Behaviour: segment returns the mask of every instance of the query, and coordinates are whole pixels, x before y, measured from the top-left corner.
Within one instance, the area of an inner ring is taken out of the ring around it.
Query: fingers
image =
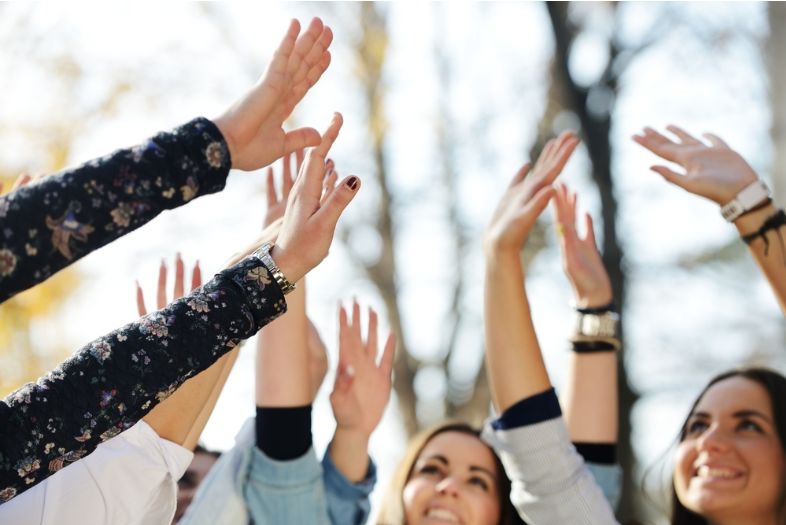
[[[184,293],[184,272],[184,265],[180,253],[178,252],[175,257],[175,279],[173,295],[173,300],[183,297]]]
[[[360,308],[358,303],[356,299],[353,299],[352,312],[352,323],[353,331],[360,335]]]
[[[551,184],[562,171],[581,140],[572,132],[568,131],[561,134],[557,141],[553,151],[547,158],[547,163],[543,166],[548,170],[543,182]]]
[[[302,76],[301,69],[308,66],[304,63],[311,50],[320,38],[324,30],[324,26],[320,18],[314,17],[311,21],[306,31],[301,35],[297,37],[291,49],[290,53],[283,53],[283,49],[285,45],[289,45],[291,41],[286,38],[282,43],[281,49],[283,55],[288,57],[289,61],[287,67],[287,75],[292,79],[299,75]],[[286,36],[289,37],[290,33]]]
[[[509,189],[515,186],[524,180],[531,168],[531,163],[528,162],[523,165],[516,174],[509,185]]]
[[[366,356],[372,358],[376,364],[376,362],[378,347],[378,338],[377,334],[378,318],[376,311],[372,308],[368,308],[368,325],[367,338],[365,348],[366,352]]]
[[[315,214],[315,218],[323,223],[323,228],[334,231],[337,223],[342,213],[358,192],[360,187],[360,179],[355,176],[350,176],[343,180],[332,192],[326,199],[324,203]]]
[[[685,177],[678,173],[665,166],[660,165],[650,166],[651,170],[661,175],[664,179],[673,184],[684,189],[685,189]]]
[[[202,285],[202,278],[200,265],[197,259],[192,270],[191,281],[191,289],[192,291],[198,288]]]
[[[680,139],[683,144],[688,145],[703,145],[703,143],[691,135],[681,128],[677,126],[673,125],[669,125],[665,128],[675,135]]]
[[[338,176],[338,174],[334,168],[334,162],[330,159],[327,160],[327,167],[323,183],[322,196],[320,200],[320,206],[324,205],[326,201],[335,189]]]
[[[590,213],[586,212],[585,211],[584,218],[585,235],[583,239],[586,243],[591,244],[596,250],[598,249],[594,230],[594,226],[592,217]]]
[[[304,79],[314,74],[314,72],[322,68],[317,77],[321,75],[325,68],[322,67],[327,50],[332,42],[333,38],[332,30],[328,27],[324,26],[320,35],[304,57],[303,62],[293,77],[293,83],[299,83]],[[310,84],[312,87],[315,82]]]
[[[729,145],[717,135],[710,133],[704,133],[703,136],[709,141],[711,145],[718,148],[731,149]]]
[[[28,184],[34,179],[29,173],[25,172],[20,174],[14,182],[11,187],[11,191],[13,191]]]
[[[166,296],[167,270],[166,265],[164,260],[162,259],[159,269],[158,283],[157,294],[157,309],[161,309],[165,307],[167,303]]]
[[[392,331],[388,336],[383,352],[379,367],[384,375],[384,377],[389,379],[392,373],[396,346],[396,336]]]
[[[523,211],[528,215],[532,215],[535,220],[543,211],[556,192],[555,188],[551,186],[547,186],[540,189],[530,200]]]
[[[321,138],[318,131],[310,127],[303,127],[287,132],[285,136],[284,147],[285,156],[291,153],[304,148],[316,146],[320,144]]]
[[[285,155],[283,159],[283,172],[282,191],[281,200],[286,201],[288,197],[293,186],[294,180],[291,173],[291,159],[292,155],[291,152]]]
[[[266,191],[265,189],[266,196],[267,208],[269,209],[275,205],[278,201],[275,188],[274,173],[272,167],[268,167],[267,171],[266,182]]]
[[[662,158],[675,162],[679,162],[679,145],[653,129],[649,127],[645,127],[642,134],[632,136],[633,140],[639,144]]]
[[[324,163],[328,153],[336,139],[343,124],[343,117],[341,113],[335,112],[328,127],[321,137],[321,140],[316,147],[309,152],[309,157],[319,159],[323,163]]]
[[[137,280],[136,280],[136,299],[137,309],[140,316],[146,316],[147,312],[144,302],[144,296],[143,291]]]
[[[304,148],[300,148],[296,150],[295,151],[296,163],[296,167],[298,174],[300,171],[304,160],[305,154],[305,150]]]

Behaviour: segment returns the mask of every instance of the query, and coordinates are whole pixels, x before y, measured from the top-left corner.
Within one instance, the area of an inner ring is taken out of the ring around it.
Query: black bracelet
[[[605,313],[611,311],[616,311],[616,307],[613,299],[610,303],[598,307],[594,307],[582,308],[576,307],[576,311],[583,314],[600,314]]]
[[[765,248],[764,255],[768,256],[769,242],[766,233],[771,230],[774,230],[782,226],[786,225],[786,213],[781,208],[778,211],[767,219],[758,230],[750,234],[742,236],[742,239],[745,244],[749,245],[756,239],[760,237],[762,238],[765,244]]]
[[[572,351],[578,353],[616,352],[617,348],[613,343],[606,341],[572,341]]]

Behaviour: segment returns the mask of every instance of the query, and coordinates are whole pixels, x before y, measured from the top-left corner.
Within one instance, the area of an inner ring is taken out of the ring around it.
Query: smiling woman
[[[672,525],[729,523],[783,523],[786,518],[786,483],[783,478],[786,467],[786,378],[777,372],[760,368],[748,368],[726,372],[714,378],[700,395],[691,410],[681,432],[675,460]]]
[[[498,458],[490,447],[481,440],[479,431],[464,423],[445,423],[426,430],[411,440],[408,448],[393,477],[377,521],[378,525],[436,523],[462,523],[482,525],[503,525],[523,523],[518,516],[509,499],[510,483]]]

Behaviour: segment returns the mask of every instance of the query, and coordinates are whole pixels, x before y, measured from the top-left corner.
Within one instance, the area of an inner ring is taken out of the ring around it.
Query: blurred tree
[[[767,3],[769,27],[769,33],[766,44],[766,54],[770,88],[770,104],[772,116],[771,133],[774,154],[771,166],[773,192],[776,202],[782,205],[786,204],[786,67],[784,67],[783,57],[786,52],[786,4],[778,2]]]
[[[570,16],[571,2],[546,2],[555,40],[554,67],[551,91],[561,98],[561,107],[577,116],[585,144],[592,165],[591,174],[600,194],[603,244],[600,248],[611,280],[618,309],[624,316],[626,277],[623,268],[623,250],[618,238],[616,224],[618,205],[614,192],[611,163],[612,149],[610,135],[619,78],[623,70],[621,60],[629,58],[613,35],[619,34],[617,30],[610,31],[607,39],[608,59],[600,76],[591,85],[582,85],[574,79],[569,65],[574,43],[584,28]],[[629,518],[642,515],[637,497],[635,474],[636,459],[631,444],[630,412],[637,396],[628,381],[623,359],[620,359],[619,377],[620,393],[620,407],[619,446],[620,462],[624,470],[623,489],[619,515]],[[611,11],[610,17],[614,17],[617,5],[610,3],[602,7]],[[554,112],[547,112],[545,117],[550,118]]]

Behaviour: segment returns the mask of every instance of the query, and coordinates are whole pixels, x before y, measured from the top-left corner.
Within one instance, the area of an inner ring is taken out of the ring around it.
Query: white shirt
[[[178,479],[183,475],[193,458],[193,452],[161,437],[143,420],[124,432],[99,445],[93,453],[70,465],[5,504],[0,505],[0,523],[19,525],[99,525],[110,524],[169,525],[175,513]]]

